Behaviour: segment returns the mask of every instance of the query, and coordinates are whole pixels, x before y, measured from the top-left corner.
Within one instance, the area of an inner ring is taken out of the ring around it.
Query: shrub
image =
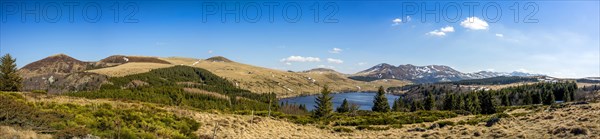
[[[355,128],[358,130],[370,130],[377,131],[388,130],[391,128],[389,127],[378,127],[366,125],[360,125]]]
[[[30,92],[33,92],[31,93],[38,94],[47,94],[47,91],[45,90],[34,90]]]
[[[583,128],[579,127],[574,127],[576,128],[572,128],[570,129],[570,133],[571,133],[575,135],[587,135],[587,130]]]
[[[446,126],[453,126],[456,124],[454,122],[450,121],[441,121],[436,123],[439,125],[439,128],[442,128]]]
[[[333,130],[336,132],[344,132],[349,133],[353,132],[353,130],[349,128],[341,127],[335,127]]]
[[[394,124],[389,126],[392,128],[399,129],[403,127],[401,124]]]

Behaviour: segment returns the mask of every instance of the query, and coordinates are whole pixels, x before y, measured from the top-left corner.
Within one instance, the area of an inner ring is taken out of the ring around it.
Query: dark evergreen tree
[[[511,102],[509,96],[510,95],[504,94],[502,96],[502,101],[501,102],[503,106],[511,106]]]
[[[565,90],[565,93],[563,95],[563,100],[564,102],[568,102],[571,101],[571,93],[570,95],[571,91],[570,93],[568,89],[566,92]]]
[[[493,99],[491,92],[481,92],[481,97],[480,101],[481,113],[484,114],[491,114],[496,113],[496,107],[493,101],[494,97]]]
[[[393,104],[392,109],[392,111],[400,112],[405,111],[406,106],[405,105],[404,101],[403,101],[400,99],[396,99]]]
[[[529,105],[533,104],[533,102],[532,98],[533,100],[531,92],[526,92],[525,97],[523,101],[524,106],[525,105]]]
[[[478,97],[477,93],[471,93],[469,96],[468,102],[469,101],[468,105],[468,109],[467,110],[474,114],[479,114],[481,110],[479,97]]]
[[[413,100],[411,104],[411,106],[410,111],[413,112],[420,110],[422,110],[422,107],[420,101],[414,100]]]
[[[554,94],[551,90],[547,90],[546,92],[545,90],[545,97],[543,101],[543,104],[546,105],[550,105],[555,103],[555,98]]]
[[[337,108],[337,112],[339,113],[343,113],[350,112],[350,105],[347,100],[348,99],[344,99],[340,107]]]
[[[542,93],[538,92],[534,92],[533,95],[533,104],[541,104],[543,99],[542,98]]]
[[[12,58],[11,54],[7,54],[0,58],[0,90],[3,91],[20,91],[20,90],[22,86],[22,79],[17,72],[16,59]]]
[[[321,95],[316,98],[315,103],[317,104],[315,107],[314,114],[313,112],[313,117],[319,118],[324,117],[328,117],[333,111],[332,100],[333,98],[329,95],[331,92],[328,88],[327,86],[324,86],[321,92]]]
[[[457,107],[455,106],[458,105],[456,101],[455,96],[452,94],[448,94],[450,95],[446,95],[446,97],[444,99],[444,104],[443,109],[446,110],[453,110]]]
[[[434,110],[435,106],[435,99],[431,92],[428,92],[427,95],[426,99],[425,97],[424,108],[426,110]]]
[[[465,102],[464,99],[464,95],[459,95],[455,97],[456,105],[455,104],[453,109],[456,110],[466,110],[462,108],[465,108],[463,107]]]
[[[374,104],[372,108],[372,111],[377,112],[388,112],[390,111],[390,107],[388,101],[387,97],[386,99],[384,88],[381,86],[380,86],[376,95],[373,102]]]

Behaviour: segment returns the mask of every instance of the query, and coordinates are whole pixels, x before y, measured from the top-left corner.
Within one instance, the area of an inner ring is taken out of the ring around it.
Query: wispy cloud
[[[329,51],[329,53],[333,53],[337,54],[341,52],[342,51],[344,51],[342,49],[338,48],[333,48],[333,49]]]
[[[395,26],[400,24],[401,22],[402,24],[402,19],[398,18],[394,19],[391,21],[393,22],[392,26]]]
[[[455,31],[453,27],[451,26],[447,26],[442,28],[441,28],[438,30],[434,30],[427,33],[426,34],[426,35],[437,36],[445,36],[447,32],[448,33],[453,32]]]
[[[343,60],[339,59],[327,58],[327,62],[329,63],[342,64],[343,62]]]
[[[311,57],[295,56],[289,56],[291,57],[281,59],[280,62],[290,63],[291,66],[291,62],[319,62],[321,61],[320,58],[316,57]]]
[[[479,17],[469,17],[459,24],[465,28],[473,30],[487,30],[489,26],[487,22],[478,18]]]
[[[505,36],[502,34],[497,34],[499,33],[495,34],[496,35],[494,36],[501,37],[501,38]]]
[[[404,20],[400,18],[396,18],[392,20],[392,26],[396,26],[401,24],[404,23],[410,22],[412,19],[410,16],[406,16]]]

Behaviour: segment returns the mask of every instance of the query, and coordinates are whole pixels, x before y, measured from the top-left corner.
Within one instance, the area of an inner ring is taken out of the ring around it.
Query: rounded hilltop
[[[217,62],[234,62],[222,56],[213,56],[215,57],[211,57],[207,59],[206,60],[206,61]]]

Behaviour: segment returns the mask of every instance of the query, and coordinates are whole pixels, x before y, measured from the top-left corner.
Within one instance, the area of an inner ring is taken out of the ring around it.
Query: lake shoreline
[[[377,92],[338,92],[329,94],[333,97],[332,102],[335,108],[341,105],[342,101],[346,99],[351,103],[359,105],[359,109],[364,110],[370,110],[373,104],[374,97],[376,96]],[[292,97],[288,98],[278,99],[278,103],[292,104],[297,105],[304,105],[310,110],[312,110],[316,104],[314,102],[316,97],[318,97],[318,93],[313,95],[309,95]],[[394,100],[401,97],[396,94],[386,93],[386,97],[388,98],[388,102],[391,106]]]

